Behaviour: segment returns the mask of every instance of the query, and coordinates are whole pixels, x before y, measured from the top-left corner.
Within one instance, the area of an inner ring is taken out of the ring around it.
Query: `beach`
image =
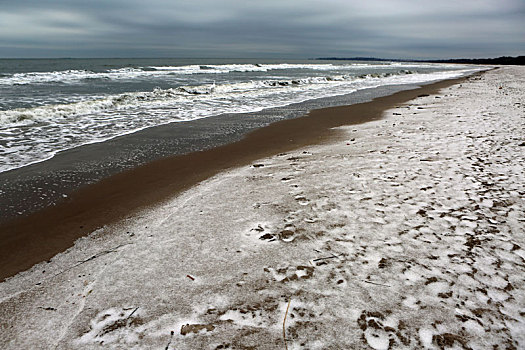
[[[255,130],[239,140],[195,153],[165,158],[119,173],[77,192],[65,202],[8,224],[11,242],[2,245],[2,277],[13,276],[0,284],[0,345],[6,349],[34,348],[77,349],[117,348],[208,349],[391,349],[402,348],[519,349],[525,347],[525,178],[525,137],[523,127],[525,111],[525,68],[501,67],[464,78],[439,82],[354,105],[313,110],[304,117],[280,121]]]
[[[395,104],[435,90],[453,82],[448,80],[430,85],[416,91],[418,84],[389,85],[359,90],[349,94],[305,101],[301,103],[263,110],[257,113],[238,113],[158,126],[103,142],[86,145],[61,152],[49,160],[6,172],[0,173],[0,241],[0,280],[29,268],[36,263],[47,260],[71,246],[77,238],[84,236],[103,226],[132,215],[134,211],[157,203],[221,171],[234,166],[245,165],[259,158],[286,151],[322,140],[331,132],[329,128],[345,124],[361,123],[381,117],[382,110]],[[310,116],[297,119],[310,111],[322,109]]]

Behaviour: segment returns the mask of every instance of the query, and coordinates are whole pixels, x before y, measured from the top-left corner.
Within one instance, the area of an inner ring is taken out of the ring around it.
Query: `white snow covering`
[[[326,143],[257,161],[265,166],[238,168],[215,176],[167,202],[78,240],[73,248],[0,284],[0,349],[278,349],[322,349],[525,349],[525,80],[525,67],[506,67],[482,74],[430,96],[423,96],[386,112],[383,120],[341,128],[341,137]]]

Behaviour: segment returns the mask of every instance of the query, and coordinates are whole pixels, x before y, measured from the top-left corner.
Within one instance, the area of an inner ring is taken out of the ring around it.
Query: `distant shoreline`
[[[390,61],[399,62],[413,62],[422,63],[426,62],[431,63],[441,63],[462,64],[503,65],[525,65],[525,56],[510,57],[508,56],[503,56],[496,58],[488,58],[474,59],[462,58],[452,59],[430,60],[401,59],[385,59],[370,57],[352,57],[348,58],[340,57],[331,57],[317,58],[314,60],[331,60],[354,61],[377,61],[392,62]]]

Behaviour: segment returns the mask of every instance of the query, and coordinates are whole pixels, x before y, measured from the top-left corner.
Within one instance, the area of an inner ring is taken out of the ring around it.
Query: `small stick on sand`
[[[170,345],[171,345],[172,339],[173,339],[174,331],[171,331],[170,335],[170,339],[168,343],[165,348],[165,350],[168,350]]]
[[[51,279],[71,270],[72,269],[97,258],[105,255],[111,253],[115,252],[120,248],[124,246],[132,244],[133,243],[125,243],[108,250],[100,252],[86,259],[81,261],[74,265],[50,277]]]
[[[334,255],[332,256],[319,258],[313,259],[313,262],[317,262],[318,261],[330,259],[339,257]]]
[[[140,307],[136,307],[128,316],[127,319],[129,319],[139,308]]]
[[[291,299],[290,299],[287,306],[285,314],[283,321],[283,339],[285,347],[285,350],[288,350],[286,341],[285,328],[285,324],[286,320],[290,305],[291,301]]]
[[[363,282],[379,286],[391,287],[391,286],[386,284],[376,283],[371,281],[363,280]]]

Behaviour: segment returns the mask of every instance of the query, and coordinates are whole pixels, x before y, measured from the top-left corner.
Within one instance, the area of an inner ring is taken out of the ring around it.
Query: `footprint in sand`
[[[82,335],[79,341],[80,343],[103,342],[107,342],[115,338],[119,335],[133,333],[133,328],[140,326],[144,323],[139,314],[139,307],[129,307],[127,308],[112,308],[98,313],[96,317],[90,321],[90,330]]]
[[[299,203],[298,204],[305,206],[309,204],[309,200],[305,197],[302,195],[299,195],[295,196],[295,200]]]
[[[279,237],[273,233],[267,232],[267,228],[265,228],[262,224],[258,224],[255,228],[253,228],[248,232],[244,235],[250,237],[254,235],[258,236],[259,240],[270,242],[272,242],[277,241]]]
[[[400,346],[409,346],[411,342],[411,336],[404,321],[398,321],[394,319],[388,319],[387,315],[391,313],[388,309],[385,313],[377,312],[372,312],[364,310],[363,311],[357,321],[359,328],[363,331],[362,340],[372,348],[377,350],[384,349],[397,348]]]
[[[270,274],[275,281],[285,283],[293,281],[305,280],[311,278],[314,272],[314,267],[310,266],[301,265],[294,267],[283,267],[275,269],[273,268],[265,267],[264,270],[266,273]]]
[[[264,241],[271,242],[277,241],[278,237],[276,235],[269,233],[265,233],[259,237],[259,239]]]
[[[284,229],[286,230],[282,230],[279,234],[279,239],[284,242],[292,242],[295,238],[295,231],[294,231],[291,229]]]
[[[277,233],[269,232],[260,224],[251,230],[245,235],[250,236],[254,234],[258,236],[259,240],[268,242],[272,242],[279,241],[287,243],[294,241],[298,234],[301,230],[297,230],[293,224],[286,224],[283,230]]]
[[[291,181],[292,179],[293,181],[293,176],[288,176],[281,178],[281,182],[286,183]]]
[[[213,310],[218,316],[219,323],[221,321],[235,324],[237,326],[243,328],[243,327],[266,328],[275,323],[275,319],[274,318],[278,310],[280,304],[278,300],[272,297],[268,297],[259,302],[255,302],[247,304],[233,305],[228,309],[218,310]]]

